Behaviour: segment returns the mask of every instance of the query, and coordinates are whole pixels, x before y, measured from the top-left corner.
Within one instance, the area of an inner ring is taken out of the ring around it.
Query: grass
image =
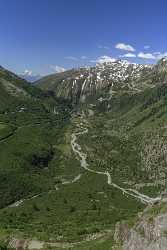
[[[14,131],[14,127],[10,126],[9,124],[1,123],[0,124],[0,142],[1,142],[9,137],[13,135]]]
[[[9,208],[1,210],[0,214],[1,220],[1,228],[6,228],[8,233],[16,232],[16,229],[23,233],[23,235],[30,237],[36,236],[39,239],[49,240],[50,238],[65,241],[78,241],[84,239],[87,235],[109,229],[111,230],[116,222],[127,218],[135,216],[136,212],[141,210],[143,207],[140,203],[126,196],[114,189],[109,187],[101,177],[90,174],[85,174],[80,180],[80,181],[74,184],[60,187],[60,191],[43,194],[34,200],[26,201],[22,206],[15,208]]]
[[[114,249],[112,247],[114,244],[112,237],[113,236],[108,236],[106,237],[102,237],[102,238],[97,240],[93,240],[89,242],[86,242],[79,244],[78,245],[71,248],[67,248],[65,249],[72,250],[70,249],[79,250],[110,250]],[[52,248],[56,250],[60,250],[60,248]],[[120,250],[118,247],[117,250]]]
[[[115,225],[118,221],[126,220],[132,226],[138,212],[142,211],[145,206],[140,201],[133,198],[108,185],[105,177],[86,172],[81,166],[76,156],[72,151],[70,146],[71,134],[76,127],[76,124],[80,122],[80,118],[69,120],[71,107],[69,102],[59,99],[43,96],[40,91],[23,86],[34,98],[24,99],[10,98],[6,107],[2,104],[0,110],[0,219],[0,237],[14,235],[22,238],[33,238],[45,241],[73,242],[84,241],[88,236],[110,230],[112,235],[89,242],[85,242],[72,249],[100,249],[112,249],[113,241],[113,233]],[[110,172],[113,181],[123,187],[134,188],[136,184],[145,184],[162,181],[166,178],[166,149],[165,145],[166,135],[166,102],[164,96],[167,88],[161,88],[157,90],[147,91],[136,96],[123,95],[111,100],[112,110],[106,112],[105,105],[101,111],[98,105],[95,109],[95,116],[87,117],[89,130],[88,134],[79,137],[78,141],[83,151],[87,153],[87,159],[92,169]],[[165,187],[158,184],[153,187],[146,187],[140,188],[140,192],[156,197]],[[63,181],[70,181],[81,173],[80,181],[63,186]],[[26,199],[19,207],[8,207],[13,203],[22,199]],[[57,113],[53,115],[53,110],[56,106]],[[39,195],[32,199],[33,195]],[[152,155],[154,149],[156,153]]]

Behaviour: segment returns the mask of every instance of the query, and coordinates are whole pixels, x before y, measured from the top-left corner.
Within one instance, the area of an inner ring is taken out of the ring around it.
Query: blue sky
[[[0,0],[0,64],[5,67],[15,72],[20,73],[26,70],[32,71],[32,74],[48,74],[57,71],[83,65],[87,65],[106,60],[112,60],[120,57],[135,62],[153,63],[163,56],[167,55],[167,34],[166,30],[167,18],[166,12],[167,8],[167,1],[163,0],[156,1],[150,0],[121,0],[117,1],[113,0],[83,0],[85,1],[77,0]]]

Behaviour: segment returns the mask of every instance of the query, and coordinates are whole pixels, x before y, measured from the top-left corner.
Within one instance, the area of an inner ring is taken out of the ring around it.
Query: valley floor
[[[120,190],[125,195],[131,196],[135,198],[140,200],[142,203],[147,204],[153,204],[161,200],[161,198],[160,196],[153,198],[141,193],[135,189],[129,188],[126,189],[112,182],[112,178],[110,173],[107,171],[104,172],[92,170],[93,169],[89,168],[89,165],[86,159],[87,157],[87,155],[86,154],[82,152],[81,146],[77,143],[77,140],[78,136],[83,135],[88,133],[88,129],[86,127],[87,121],[83,119],[82,119],[80,124],[79,125],[80,132],[77,132],[72,134],[72,138],[71,145],[74,152],[74,153],[78,154],[79,158],[81,159],[80,161],[81,167],[83,167],[88,172],[100,175],[106,176],[107,182],[107,184],[115,188]]]
[[[0,214],[1,225],[0,226],[0,235],[2,239],[7,236],[10,240],[10,244],[16,244],[15,239],[28,239],[29,249],[53,248],[56,249],[64,248],[69,249],[110,249],[114,242],[114,237],[115,224],[119,221],[126,220],[129,225],[134,225],[137,214],[147,205],[151,205],[160,201],[163,185],[152,186],[150,180],[145,180],[137,166],[133,165],[136,159],[134,143],[131,146],[131,139],[125,140],[124,134],[115,129],[115,125],[111,126],[114,121],[106,116],[98,117],[98,123],[96,117],[87,119],[85,115],[73,118],[71,125],[66,127],[64,135],[59,144],[55,144],[55,148],[60,151],[60,157],[53,174],[54,185],[47,189],[30,197],[16,201],[6,208],[1,209]],[[123,163],[119,159],[120,152],[123,159]],[[128,153],[130,158],[123,158]],[[129,172],[132,177],[129,181]],[[55,160],[51,163],[53,168]],[[123,174],[127,170],[127,176]],[[15,236],[10,239],[11,235]]]

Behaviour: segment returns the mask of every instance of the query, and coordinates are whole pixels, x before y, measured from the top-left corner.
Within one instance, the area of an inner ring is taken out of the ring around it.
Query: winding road
[[[81,135],[87,134],[88,132],[88,128],[84,128],[83,125],[84,124],[83,121],[80,125],[80,127],[81,131],[72,133],[71,138],[71,146],[74,153],[79,156],[80,162],[81,167],[85,169],[87,171],[96,174],[106,176],[107,180],[107,184],[115,188],[120,190],[123,194],[126,194],[140,200],[142,203],[147,204],[153,204],[161,200],[161,197],[159,196],[155,198],[152,198],[146,195],[141,193],[134,189],[130,188],[124,189],[126,188],[121,187],[116,184],[112,182],[111,174],[107,171],[103,172],[94,170],[90,168],[88,163],[87,160],[87,154],[83,152],[81,147],[77,142],[78,137]]]

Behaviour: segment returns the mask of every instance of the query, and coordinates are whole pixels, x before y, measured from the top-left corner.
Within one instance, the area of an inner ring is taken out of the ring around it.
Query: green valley
[[[3,249],[4,244],[9,248],[16,248],[17,242],[24,241],[28,249],[74,249],[81,250],[89,249],[94,250],[121,249],[122,240],[116,240],[116,225],[123,222],[128,228],[132,228],[138,220],[139,216],[147,206],[152,209],[162,203],[166,196],[166,166],[167,162],[166,153],[166,141],[167,101],[166,71],[162,71],[160,65],[166,63],[162,60],[157,66],[144,68],[140,66],[136,69],[141,71],[141,75],[132,77],[131,66],[120,63],[112,65],[103,65],[102,77],[115,67],[125,67],[132,78],[123,78],[122,83],[117,84],[117,80],[99,80],[102,84],[90,93],[90,84],[96,76],[89,76],[87,69],[84,76],[84,68],[79,72],[72,70],[72,79],[69,80],[69,72],[55,75],[56,79],[51,85],[49,78],[42,80],[42,90],[41,83],[33,86],[3,68],[0,73],[0,86],[2,90],[0,94],[0,221],[0,240]],[[99,76],[99,67],[96,71],[93,67],[92,71]],[[155,71],[158,71],[159,77],[155,79]],[[55,76],[51,75],[52,82]],[[43,83],[47,80],[47,86]],[[80,72],[83,77],[79,77]],[[67,81],[62,80],[67,77]]]

